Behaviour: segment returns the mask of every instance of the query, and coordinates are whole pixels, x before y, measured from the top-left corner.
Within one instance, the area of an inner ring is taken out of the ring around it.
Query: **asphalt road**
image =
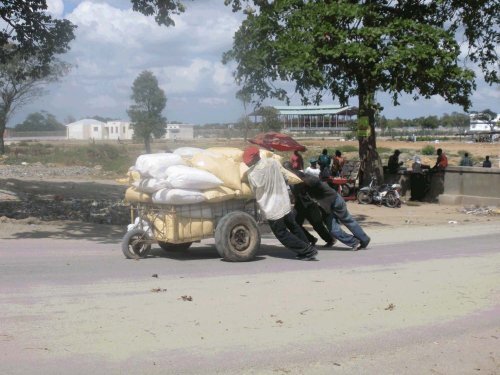
[[[317,262],[299,262],[270,236],[264,236],[263,245],[254,262],[228,263],[220,260],[212,240],[195,244],[187,251],[167,253],[155,246],[151,257],[137,261],[124,259],[116,236],[87,239],[18,238],[0,241],[0,374],[119,374],[236,373],[303,374],[359,373],[374,374],[500,374],[500,253],[498,228],[493,225],[482,235],[466,235],[465,227],[430,239],[416,233],[396,229],[376,234],[368,251],[351,252],[341,246],[321,251]]]

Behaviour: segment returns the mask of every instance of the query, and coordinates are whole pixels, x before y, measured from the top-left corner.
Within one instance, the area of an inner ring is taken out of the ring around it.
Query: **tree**
[[[43,85],[57,80],[69,71],[69,65],[56,59],[47,64],[43,63],[43,71],[38,71],[41,65],[36,55],[31,54],[27,56],[20,53],[15,60],[12,55],[9,61],[0,65],[0,154],[4,154],[5,150],[3,137],[5,129],[11,115],[19,108],[43,94]]]
[[[56,59],[55,57],[68,51],[70,42],[74,39],[74,32],[75,26],[70,21],[54,19],[45,12],[47,8],[46,0],[11,0],[2,2],[0,6],[0,17],[2,21],[0,29],[0,154],[5,153],[4,142],[4,131],[10,117],[14,111],[43,93],[42,86],[46,83],[56,80],[68,71],[69,66]]]
[[[53,131],[64,130],[67,128],[58,121],[55,116],[45,111],[30,113],[25,120],[21,123],[16,125],[16,131]]]
[[[0,63],[5,64],[12,60],[16,60],[21,56],[28,56],[36,52],[39,70],[30,72],[43,75],[43,70],[50,65],[54,56],[65,53],[69,50],[69,44],[74,38],[74,30],[76,26],[66,19],[61,20],[52,18],[47,12],[47,4],[46,0],[11,0],[2,2],[0,9],[0,17],[3,21],[0,27]]]
[[[271,107],[263,107],[258,111],[261,118],[262,116],[262,121],[260,125],[260,130],[264,132],[275,131],[279,132],[281,129],[281,123],[279,119],[279,113],[275,108]]]
[[[466,111],[470,105],[469,97],[475,87],[473,71],[459,64],[460,47],[456,39],[458,27],[463,26],[470,49],[468,58],[479,63],[488,82],[498,82],[497,70],[498,63],[495,49],[498,39],[498,1],[488,1],[468,3],[453,1],[430,2],[344,1],[327,1],[284,0],[280,2],[227,0],[236,11],[241,10],[243,3],[253,3],[256,9],[245,8],[246,18],[234,36],[233,48],[224,55],[223,62],[236,61],[235,79],[242,89],[255,94],[260,101],[269,98],[289,101],[289,96],[282,83],[290,81],[295,83],[294,91],[301,96],[303,104],[320,103],[325,93],[329,93],[343,105],[348,104],[349,98],[358,97],[358,133],[360,158],[364,163],[364,183],[373,172],[381,178],[382,171],[377,151],[374,127],[376,114],[382,109],[376,100],[376,92],[383,91],[391,93],[394,105],[398,105],[398,98],[404,93],[413,93],[415,98],[439,95],[452,104],[460,104]]]
[[[130,106],[127,112],[131,120],[131,124],[134,130],[134,136],[143,139],[145,144],[146,152],[151,154],[151,146],[150,144],[152,136],[158,138],[165,134],[166,130],[166,120],[161,114],[166,105],[167,99],[163,90],[158,85],[158,81],[151,71],[143,71],[135,80],[132,87],[132,94],[131,98],[135,103]]]

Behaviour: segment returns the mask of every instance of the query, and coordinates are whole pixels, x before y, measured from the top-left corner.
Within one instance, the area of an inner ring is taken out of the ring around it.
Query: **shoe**
[[[328,242],[321,246],[324,248],[329,248],[333,246],[336,242],[336,240],[334,239]]]
[[[371,239],[369,236],[367,241],[361,241],[359,246],[358,249],[366,249],[371,240]]]
[[[355,240],[355,242],[351,247],[350,246],[351,250],[356,251],[358,250],[360,246],[360,242],[357,240]]]
[[[314,246],[317,242],[318,240],[319,239],[315,238],[311,241],[310,240],[310,244]]]
[[[299,254],[295,257],[299,260],[308,261],[313,261],[317,260],[316,257],[318,253],[317,249],[313,248],[311,248],[313,249],[305,253]]]

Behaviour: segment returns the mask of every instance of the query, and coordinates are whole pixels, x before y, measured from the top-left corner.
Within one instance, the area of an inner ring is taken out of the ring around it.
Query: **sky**
[[[75,39],[71,45],[71,51],[63,56],[63,60],[73,65],[72,71],[59,82],[48,86],[46,94],[15,113],[8,125],[12,127],[21,122],[31,113],[43,110],[53,114],[63,123],[69,116],[79,119],[96,115],[129,121],[126,110],[132,103],[130,98],[133,81],[144,69],[153,72],[167,97],[167,103],[164,114],[169,122],[176,121],[193,124],[224,123],[237,122],[244,114],[243,104],[234,97],[238,88],[233,78],[234,65],[223,65],[221,61],[222,53],[232,47],[232,37],[241,23],[242,15],[233,13],[223,5],[223,0],[198,0],[186,2],[187,10],[184,14],[174,17],[175,27],[157,26],[153,19],[132,11],[130,0],[48,0],[49,13],[58,18],[66,18],[78,26]],[[376,97],[384,107],[382,114],[388,118],[411,118],[463,111],[461,107],[448,104],[440,97],[415,101],[409,96],[402,97],[399,106],[393,106],[388,95],[380,94]],[[498,86],[490,87],[478,78],[478,88],[472,97],[472,110],[482,110],[487,108],[500,113],[500,90]],[[299,95],[293,95],[291,104],[300,105]],[[264,103],[268,105],[286,105],[275,101]],[[339,104],[331,100],[326,100],[321,104]],[[358,101],[354,97],[349,104],[356,106]]]

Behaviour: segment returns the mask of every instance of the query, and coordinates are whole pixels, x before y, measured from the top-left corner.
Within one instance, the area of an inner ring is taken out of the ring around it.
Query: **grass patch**
[[[432,145],[427,145],[421,149],[421,153],[424,155],[434,155],[435,153],[435,147]]]
[[[53,164],[67,166],[87,166],[92,167],[100,164],[104,170],[119,173],[125,173],[131,165],[135,163],[136,155],[130,155],[125,145],[98,144],[81,145],[77,146],[73,145],[69,146],[64,144],[56,146],[52,144],[34,143],[20,142],[9,147],[6,163],[10,164],[33,163],[39,162],[43,164]]]

